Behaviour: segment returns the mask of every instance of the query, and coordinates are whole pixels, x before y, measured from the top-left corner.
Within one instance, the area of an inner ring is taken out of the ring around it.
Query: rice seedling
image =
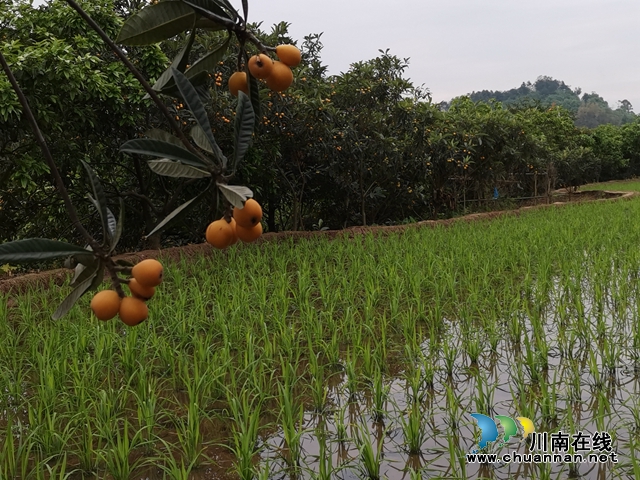
[[[135,469],[145,464],[148,460],[143,457],[131,461],[131,451],[141,444],[141,440],[140,431],[136,431],[130,438],[129,429],[129,422],[125,419],[122,429],[117,428],[114,435],[107,444],[104,450],[100,451],[101,460],[104,464],[106,470],[114,480],[124,480],[130,478]]]
[[[354,476],[367,458],[362,476],[379,475],[395,480],[418,474],[394,469],[394,461],[418,447],[429,475],[454,478],[492,474],[497,478],[562,477],[568,472],[557,467],[518,470],[514,465],[478,470],[466,464],[465,453],[474,448],[467,424],[470,411],[531,417],[537,430],[589,428],[614,429],[625,461],[605,472],[610,479],[633,478],[632,439],[640,425],[635,378],[640,370],[639,288],[640,250],[636,248],[640,227],[627,220],[640,214],[640,201],[613,204],[601,203],[533,211],[485,222],[414,229],[380,238],[370,236],[347,240],[313,239],[269,244],[168,263],[164,288],[173,293],[155,301],[153,320],[132,331],[115,322],[96,322],[83,314],[83,300],[66,321],[45,322],[46,307],[58,301],[56,288],[31,290],[12,309],[0,301],[0,476],[12,478],[49,478],[45,460],[56,478],[70,474],[121,477],[150,475],[136,459],[153,457],[167,478],[187,478],[197,462],[208,469],[219,468],[204,454],[223,445],[231,452],[238,477],[276,479],[289,473],[307,477]],[[379,440],[364,440],[363,416],[388,433],[383,453],[378,454]],[[327,421],[325,439],[307,434],[305,411],[315,411],[318,423]],[[269,449],[287,430],[282,449],[296,471]]]
[[[176,446],[182,455],[182,458],[190,468],[197,468],[200,464],[202,455],[205,448],[204,441],[201,430],[201,425],[205,417],[199,405],[190,396],[187,408],[187,413],[186,417],[181,416],[175,419],[177,441]]]
[[[404,442],[407,453],[413,455],[420,454],[427,438],[427,434],[426,423],[422,412],[418,403],[413,402],[408,407],[408,412],[400,417],[400,421],[404,438]]]
[[[254,464],[254,456],[259,452],[258,437],[260,423],[262,399],[249,400],[249,392],[244,391],[239,398],[228,392],[228,401],[233,421],[232,444],[226,447],[234,454],[236,459],[234,467],[237,474],[243,480],[252,480],[257,474],[256,467]]]
[[[301,440],[306,431],[304,427],[305,419],[303,406],[294,398],[295,372],[293,367],[290,363],[286,368],[289,374],[285,374],[284,383],[278,385],[279,392],[280,410],[279,420],[282,427],[284,441],[286,446],[286,450],[283,457],[292,472],[298,472],[301,466],[302,450]]]
[[[389,396],[390,388],[390,384],[385,384],[382,371],[380,367],[377,364],[374,368],[371,390],[372,409],[371,410],[372,418],[374,422],[383,422],[386,415],[386,403]]]
[[[381,480],[381,465],[383,446],[382,439],[378,440],[372,440],[370,436],[369,430],[366,424],[356,423],[354,430],[354,441],[359,453],[359,469],[363,477],[372,480]]]
[[[330,447],[327,443],[327,439],[324,433],[317,434],[318,450],[318,468],[317,472],[313,470],[309,471],[310,478],[314,480],[333,480],[339,472],[339,469],[333,465],[332,454]]]

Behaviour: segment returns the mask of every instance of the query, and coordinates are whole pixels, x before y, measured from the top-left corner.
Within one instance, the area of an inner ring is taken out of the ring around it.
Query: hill
[[[506,105],[514,105],[530,103],[540,103],[545,106],[558,105],[563,107],[573,113],[576,126],[594,128],[602,124],[622,125],[634,121],[636,116],[633,112],[633,108],[630,102],[626,100],[619,101],[617,107],[614,111],[603,98],[595,92],[582,94],[582,88],[572,88],[564,82],[548,76],[540,76],[534,83],[528,82],[523,82],[520,87],[504,91],[481,90],[467,95],[474,101],[489,102],[493,100],[498,101]]]

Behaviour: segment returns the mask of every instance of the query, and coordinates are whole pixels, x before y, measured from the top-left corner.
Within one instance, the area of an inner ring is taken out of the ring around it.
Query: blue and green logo
[[[484,449],[489,442],[497,442],[500,435],[495,420],[488,416],[478,413],[469,414],[476,420],[477,424],[481,431],[481,438],[478,445],[480,449]],[[504,432],[500,446],[505,445],[511,437],[519,434],[518,424],[510,417],[502,415],[496,415],[495,417],[500,423]],[[526,417],[515,417],[522,429],[523,438],[527,438],[527,436],[535,431],[535,427],[532,421]]]

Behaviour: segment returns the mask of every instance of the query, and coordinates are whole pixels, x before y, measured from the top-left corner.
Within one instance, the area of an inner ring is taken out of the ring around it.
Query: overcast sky
[[[415,85],[427,87],[437,102],[480,90],[505,90],[520,86],[523,81],[535,81],[538,76],[545,75],[561,80],[573,88],[580,87],[583,93],[598,92],[615,110],[619,100],[628,99],[640,114],[640,0],[313,0],[249,0],[249,22],[263,22],[262,30],[270,31],[273,24],[283,21],[290,22],[290,35],[300,43],[308,33],[322,33],[322,59],[332,75],[347,71],[351,63],[377,57],[379,49],[390,49],[390,53],[410,60],[407,75]],[[233,5],[241,10],[241,0],[231,0]],[[34,0],[35,6],[44,0]]]
[[[580,87],[584,93],[597,92],[615,109],[619,100],[626,99],[631,102],[636,113],[640,113],[640,0],[316,0],[249,0],[249,21],[263,21],[262,29],[269,31],[275,22],[289,21],[291,37],[301,42],[305,34],[322,32],[322,59],[332,75],[347,71],[351,63],[376,57],[379,49],[390,49],[391,54],[410,59],[407,75],[416,86],[423,85],[430,90],[436,102],[480,90],[505,90],[519,86],[524,81],[534,82],[539,75],[547,75],[563,81],[573,88]],[[231,0],[234,5],[240,5],[240,0]]]

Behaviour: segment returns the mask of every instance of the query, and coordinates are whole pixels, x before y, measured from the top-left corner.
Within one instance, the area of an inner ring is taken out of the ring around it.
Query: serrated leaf
[[[209,189],[210,185],[205,189],[199,195],[184,203],[178,207],[174,210],[166,217],[149,233],[145,237],[147,238],[151,236],[155,233],[161,230],[170,222],[175,219],[180,215],[187,212],[189,208],[197,203],[206,194]]]
[[[182,32],[192,26],[196,16],[192,8],[180,1],[167,0],[144,8],[132,16],[125,22],[115,42],[127,45],[150,45],[174,36]]]
[[[184,74],[175,69],[172,69],[175,83],[178,88],[187,107],[194,117],[197,123],[201,128],[212,148],[216,159],[221,163],[223,162],[222,153],[216,142],[211,130],[210,122],[207,116],[205,108],[196,90]]]
[[[217,68],[218,64],[223,58],[230,43],[231,35],[229,35],[225,41],[215,50],[206,54],[193,63],[184,73],[187,78],[193,83],[193,77],[204,72],[209,72]]]
[[[93,275],[86,279],[75,288],[63,301],[52,315],[52,320],[57,320],[66,315],[79,299],[83,295],[88,291],[92,284],[98,272],[95,272]]]
[[[154,139],[164,141],[184,148],[184,145],[180,139],[172,134],[166,131],[159,129],[155,128],[151,129],[144,133],[144,136]]]
[[[249,198],[253,197],[253,193],[248,187],[244,186],[232,185],[228,185],[217,183],[218,187],[223,194],[232,205],[238,208],[244,208],[244,202]]]
[[[84,258],[86,262],[88,257],[93,257],[92,253],[79,246],[55,240],[36,238],[8,242],[0,245],[0,263],[23,263],[35,261],[39,261],[71,256],[79,258]]]
[[[238,102],[236,112],[234,127],[235,132],[234,145],[234,171],[238,164],[244,157],[252,141],[254,125],[254,112],[249,98],[245,93],[240,91],[238,94]]]
[[[171,68],[175,68],[182,72],[184,72],[188,63],[189,55],[195,38],[196,28],[192,26],[190,37],[185,45],[174,59],[169,67],[161,74],[152,87],[154,90],[159,92],[168,87],[175,85],[172,74]],[[149,94],[147,94],[142,98],[145,99],[150,98]]]
[[[157,174],[177,178],[204,178],[210,176],[209,172],[187,165],[167,159],[161,159],[157,160],[149,160],[147,163],[151,169],[153,171]]]
[[[166,142],[161,140],[149,139],[134,139],[126,142],[120,147],[120,151],[131,153],[135,153],[143,155],[148,155],[180,161],[181,163],[198,167],[205,167],[207,166],[202,159],[189,151],[173,143]]]
[[[124,218],[125,212],[124,205],[124,201],[121,196],[119,200],[120,206],[119,217],[116,226],[115,233],[113,237],[110,245],[110,249],[109,253],[112,253],[115,249],[121,237],[123,231],[124,225]]]
[[[199,125],[196,125],[191,129],[190,134],[197,146],[206,151],[213,154],[213,150],[210,144],[206,135],[202,129]]]
[[[94,195],[95,203],[94,202],[100,216],[103,232],[103,245],[107,245],[109,234],[109,221],[108,217],[106,196],[99,178],[93,169],[85,162],[81,160],[81,162],[87,172]]]

